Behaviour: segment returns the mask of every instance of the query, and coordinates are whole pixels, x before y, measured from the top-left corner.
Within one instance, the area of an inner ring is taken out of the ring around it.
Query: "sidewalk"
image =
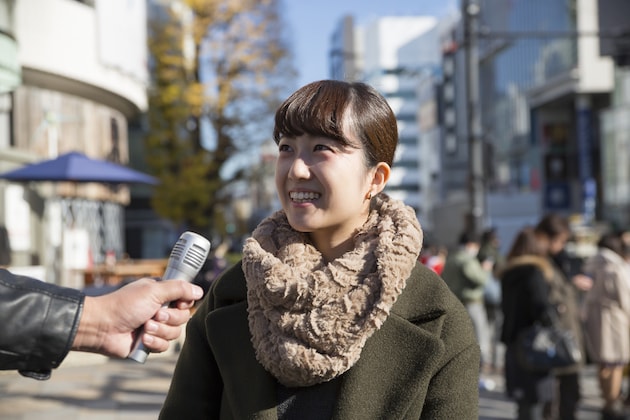
[[[129,360],[111,360],[99,355],[72,353],[60,368],[53,372],[52,379],[45,381],[38,381],[23,377],[15,372],[4,372],[0,374],[0,419],[6,420],[155,420],[166,395],[177,355],[173,354],[165,355],[151,354],[144,365]]]
[[[0,419],[5,420],[155,420],[166,395],[177,356],[173,353],[164,355],[152,354],[144,365],[131,361],[109,359],[97,355],[72,353],[60,368],[53,372],[52,378],[45,382],[22,377],[16,372],[0,372]],[[495,390],[480,390],[479,420],[514,419],[515,405],[504,396],[503,380],[500,375],[491,375],[484,378],[495,381]],[[581,383],[584,396],[580,407],[579,420],[599,420],[598,409],[600,405],[594,366],[588,366],[584,372]]]
[[[515,419],[516,415],[516,408],[515,404],[505,396],[503,376],[497,375],[485,375],[483,379],[489,379],[495,383],[495,390],[480,390],[479,411],[479,420]],[[602,402],[599,393],[595,366],[589,365],[584,368],[580,382],[582,394],[582,398],[577,416],[579,420],[598,420],[602,417],[599,412]]]

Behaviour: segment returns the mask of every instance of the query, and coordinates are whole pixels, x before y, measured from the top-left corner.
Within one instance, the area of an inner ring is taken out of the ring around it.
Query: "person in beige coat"
[[[598,244],[598,253],[585,262],[585,272],[593,278],[593,287],[586,293],[583,304],[584,336],[588,353],[592,361],[598,365],[598,375],[601,394],[604,401],[602,412],[604,419],[614,419],[623,418],[623,405],[621,399],[624,366],[630,362],[630,266],[624,257],[624,250],[620,237],[614,233],[609,233],[602,236]]]
[[[242,261],[216,280],[188,326],[186,339],[159,419],[263,419],[298,420],[443,419],[473,420],[478,418],[478,372],[480,353],[468,312],[437,275],[418,261],[423,235],[414,210],[382,192],[388,180],[398,138],[396,118],[383,96],[366,84],[327,80],[308,84],[291,95],[276,112],[274,138],[279,147],[276,165],[276,185],[282,208],[261,222],[244,244]]]

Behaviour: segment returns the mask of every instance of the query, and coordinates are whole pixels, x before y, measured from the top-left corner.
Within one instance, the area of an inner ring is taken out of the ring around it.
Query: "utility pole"
[[[469,176],[468,182],[469,196],[469,212],[467,216],[467,231],[478,234],[482,232],[485,210],[485,189],[483,161],[483,141],[481,128],[479,77],[478,38],[478,18],[480,10],[478,0],[462,0],[463,9],[462,14],[464,21],[464,40],[466,75],[467,119],[468,152]]]

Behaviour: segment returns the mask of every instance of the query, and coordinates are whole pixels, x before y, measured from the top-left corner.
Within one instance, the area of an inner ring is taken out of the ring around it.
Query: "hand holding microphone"
[[[210,242],[202,236],[189,231],[183,233],[176,243],[171,252],[165,272],[162,277],[162,281],[177,279],[192,281],[201,269],[205,261],[210,250]],[[149,352],[142,343],[142,336],[143,332],[139,330],[133,348],[128,358],[141,363],[145,362]]]

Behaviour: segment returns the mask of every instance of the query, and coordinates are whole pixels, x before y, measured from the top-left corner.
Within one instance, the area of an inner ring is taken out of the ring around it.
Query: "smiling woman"
[[[328,419],[332,418],[395,419],[477,418],[479,351],[470,320],[464,308],[436,274],[418,262],[423,235],[413,209],[383,193],[398,139],[395,118],[385,99],[367,84],[320,80],[296,91],[277,109],[274,136],[279,148],[276,170],[276,185],[283,209],[263,220],[244,245],[243,260],[217,279],[189,324],[186,339],[160,419],[231,418]]]
[[[311,240],[327,261],[331,261],[353,248],[352,236],[365,222],[368,216],[370,199],[383,190],[390,174],[390,167],[397,140],[396,121],[392,112],[382,113],[389,108],[380,95],[369,86],[362,84],[350,85],[344,82],[331,81],[324,83],[312,83],[292,95],[277,112],[274,138],[279,146],[279,156],[276,168],[276,185],[282,205],[291,226],[297,231],[310,233]],[[312,200],[303,200],[307,196]]]

